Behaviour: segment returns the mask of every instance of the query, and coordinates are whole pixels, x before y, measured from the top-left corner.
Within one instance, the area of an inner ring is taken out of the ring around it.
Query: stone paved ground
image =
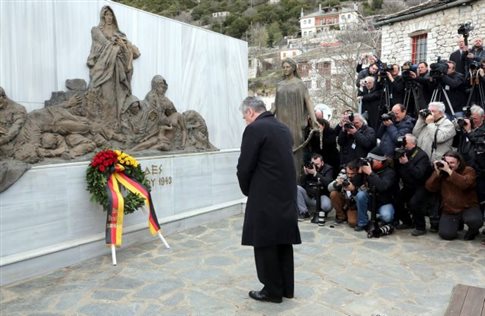
[[[485,287],[485,247],[477,240],[469,242],[458,240],[449,242],[440,240],[435,233],[413,238],[408,231],[399,231],[382,239],[367,239],[363,232],[355,232],[346,225],[335,225],[331,220],[323,228],[308,222],[300,223],[303,244],[295,247],[295,298],[279,304],[257,302],[247,297],[248,290],[261,288],[255,272],[252,248],[240,246],[242,214],[166,237],[172,248],[167,251],[155,237],[152,242],[119,249],[118,253],[118,266],[113,267],[108,255],[57,271],[51,274],[0,288],[0,315],[216,315],[363,315],[367,316],[444,315],[453,286],[459,283]]]

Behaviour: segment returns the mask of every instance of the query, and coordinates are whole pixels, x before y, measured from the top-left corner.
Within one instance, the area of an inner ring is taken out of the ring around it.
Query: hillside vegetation
[[[271,4],[267,1],[261,0],[141,0],[115,0],[118,2],[157,14],[210,29],[223,34],[248,41],[250,46],[271,47],[285,36],[297,36],[300,28],[299,21],[301,9],[306,15],[317,10],[320,4],[324,7],[339,5],[343,1],[335,0],[320,1],[316,0],[282,0],[276,4]],[[371,0],[370,5],[367,1],[361,2],[364,15],[373,14],[382,9],[383,0]],[[218,12],[230,12],[227,17],[214,18],[212,14]]]

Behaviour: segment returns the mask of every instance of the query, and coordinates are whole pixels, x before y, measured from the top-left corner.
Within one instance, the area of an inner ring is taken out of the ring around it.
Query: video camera
[[[395,116],[394,112],[390,111],[387,113],[385,113],[381,115],[381,120],[384,121],[390,120],[394,121],[395,120]]]
[[[417,73],[417,65],[413,64],[409,61],[407,62],[405,62],[401,67],[401,75],[403,79],[403,80],[412,79],[410,73],[411,72]]]
[[[392,72],[393,70],[393,66],[392,64],[382,63],[378,70],[378,76],[380,77],[387,78],[387,72]]]
[[[465,45],[468,45],[468,38],[470,33],[474,28],[471,24],[471,22],[467,22],[460,25],[457,31],[457,33],[463,36],[465,41]]]
[[[434,63],[430,64],[430,71],[429,73],[431,77],[435,79],[440,78],[447,74],[448,70],[448,64],[443,59],[442,61],[440,57],[439,56],[436,63]]]

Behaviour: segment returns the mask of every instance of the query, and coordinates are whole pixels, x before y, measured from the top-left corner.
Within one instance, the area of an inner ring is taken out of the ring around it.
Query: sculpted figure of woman
[[[114,122],[119,123],[122,107],[126,98],[131,95],[131,79],[133,72],[133,60],[140,56],[138,48],[129,42],[125,34],[120,31],[113,11],[109,6],[105,6],[101,9],[100,18],[100,22],[98,26],[93,27],[91,31],[92,43],[90,54],[86,63],[90,69],[90,80],[89,89],[94,89],[102,100],[105,108],[100,119],[105,122]]]
[[[286,59],[282,62],[283,80],[278,83],[275,101],[271,110],[275,115],[277,119],[288,126],[293,136],[293,148],[295,149],[304,142],[304,130],[307,125],[308,115],[313,123],[313,125],[317,126],[315,114],[308,90],[304,83],[301,79],[297,71],[297,63],[291,59]],[[294,152],[295,166],[297,171],[297,175],[299,175],[303,165],[303,148]]]

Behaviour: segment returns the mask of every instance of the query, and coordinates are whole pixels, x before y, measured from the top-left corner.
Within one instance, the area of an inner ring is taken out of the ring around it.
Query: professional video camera
[[[379,67],[378,72],[378,77],[387,78],[387,72],[392,72],[393,70],[393,66],[392,64],[382,63],[381,67]]]
[[[387,113],[385,113],[381,115],[381,120],[384,121],[390,120],[394,121],[395,120],[395,116],[394,112],[390,111]]]
[[[407,61],[409,62],[405,62],[401,67],[401,75],[404,81],[405,80],[412,79],[410,72],[418,73],[417,72],[417,65],[413,64],[411,63],[413,62]]]
[[[457,33],[463,36],[464,37],[465,45],[468,45],[468,38],[470,33],[474,28],[469,21],[460,25],[457,31]]]
[[[430,71],[429,73],[431,77],[435,79],[440,78],[447,74],[448,70],[448,64],[443,59],[442,61],[440,57],[439,56],[436,63],[434,63],[430,64]]]
[[[430,115],[432,115],[431,111],[428,109],[423,109],[418,112],[420,117],[423,117],[421,118],[425,119]]]
[[[397,146],[394,150],[394,158],[397,159],[398,159],[404,156],[406,152],[406,147],[405,149],[406,144],[406,140],[405,136],[401,136],[397,138]]]

